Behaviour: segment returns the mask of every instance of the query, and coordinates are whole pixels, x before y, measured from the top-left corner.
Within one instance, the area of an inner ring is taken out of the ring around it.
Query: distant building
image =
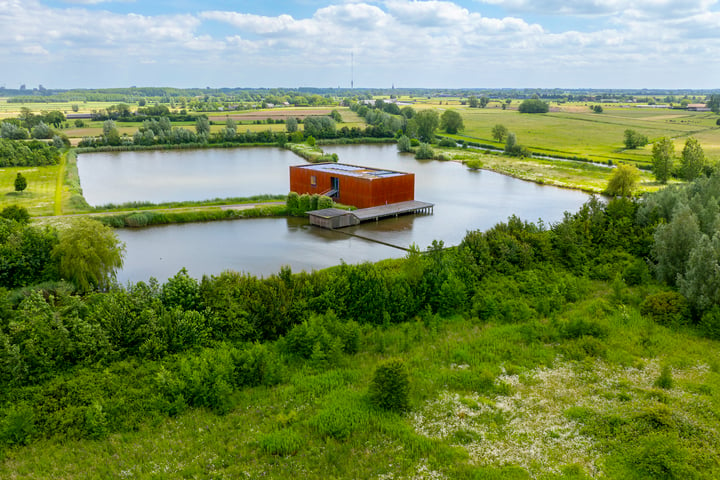
[[[388,170],[377,169],[337,163],[321,163],[294,166],[290,166],[290,190],[300,194],[304,193],[326,195],[332,197],[336,202],[361,208],[366,208],[414,200],[414,174]]]
[[[708,112],[712,110],[704,104],[688,104],[686,109],[689,111]]]
[[[66,120],[81,119],[91,119],[93,118],[93,114],[89,113],[70,113],[66,114]]]

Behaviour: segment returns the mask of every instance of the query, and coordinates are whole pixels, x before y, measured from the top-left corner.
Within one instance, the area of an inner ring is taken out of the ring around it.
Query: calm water
[[[134,230],[117,230],[118,235],[127,245],[125,268],[117,275],[121,282],[145,280],[151,276],[164,280],[185,266],[194,278],[230,269],[265,276],[278,272],[281,266],[290,265],[294,271],[318,269],[337,264],[342,260],[351,263],[405,256],[404,251],[367,240],[375,239],[405,248],[413,242],[423,249],[436,239],[451,245],[458,244],[468,230],[487,229],[515,214],[526,220],[550,223],[560,220],[564,211],[575,211],[589,197],[581,192],[538,185],[486,171],[474,172],[454,162],[417,161],[411,156],[398,154],[395,145],[327,146],[326,151],[339,154],[341,162],[413,172],[416,177],[415,199],[435,203],[434,215],[407,216],[366,223],[339,231],[329,231],[309,226],[304,219],[252,219],[202,224],[174,225]],[[158,178],[182,178],[175,170],[190,169],[195,173],[184,178],[185,183],[168,184],[157,179],[148,189],[164,189],[169,198],[178,199],[249,195],[259,193],[286,193],[289,187],[288,166],[305,162],[289,152],[263,148],[251,149],[252,155],[240,150],[124,153],[87,159],[88,163],[102,161],[112,163],[117,184],[126,184],[126,177],[137,175],[135,165],[159,162],[170,172]],[[214,193],[189,197],[189,192],[202,192],[203,186],[210,184],[202,173],[206,171],[226,171],[224,180],[233,194]],[[80,172],[84,192],[96,186],[86,184],[92,177],[83,175],[84,164],[80,163]],[[121,200],[97,200],[101,203],[138,200],[143,196]],[[174,162],[172,155],[182,154],[183,162]],[[132,161],[125,165],[125,155],[131,155]],[[123,190],[113,185],[108,190]],[[213,160],[223,165],[209,165]],[[231,167],[236,174],[226,174]]]
[[[261,194],[286,194],[289,187],[289,166],[305,162],[290,151],[271,147],[249,147],[251,148],[118,152],[81,154],[78,158],[78,168],[84,196],[89,204],[95,206],[111,203],[118,204],[135,201],[148,201],[156,203],[186,200],[203,200],[215,198],[246,197]]]

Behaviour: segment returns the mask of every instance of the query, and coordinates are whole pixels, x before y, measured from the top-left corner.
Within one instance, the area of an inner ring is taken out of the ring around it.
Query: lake
[[[118,275],[120,282],[147,280],[151,275],[163,281],[184,266],[195,278],[229,269],[265,276],[278,272],[281,266],[288,265],[295,271],[319,269],[345,262],[353,263],[405,256],[404,250],[373,242],[377,240],[405,248],[414,243],[424,250],[434,240],[441,240],[447,245],[457,245],[469,230],[485,230],[515,214],[524,220],[551,223],[561,219],[565,211],[575,211],[588,199],[588,195],[578,191],[539,185],[487,171],[471,171],[456,162],[417,161],[411,155],[399,154],[395,145],[339,145],[323,147],[327,153],[337,153],[343,163],[397,170],[415,173],[415,199],[435,203],[434,215],[412,215],[372,222],[336,231],[329,231],[309,226],[306,219],[267,218],[118,230],[118,235],[127,245],[125,265]],[[289,165],[306,163],[289,151],[271,148],[82,154],[78,160],[83,191],[96,191],[95,204],[116,203],[146,199],[153,201],[199,199],[221,197],[287,193],[289,186]],[[142,183],[137,180],[139,165],[145,172],[152,172],[155,180],[138,189]],[[92,164],[93,175],[87,175],[83,170]],[[106,167],[113,175],[101,174]],[[95,185],[101,178],[106,187]],[[135,192],[131,195],[123,193],[127,188]]]

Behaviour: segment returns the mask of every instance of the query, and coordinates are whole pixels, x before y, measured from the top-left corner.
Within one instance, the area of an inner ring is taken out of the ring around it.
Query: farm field
[[[561,111],[544,114],[521,114],[515,110],[488,109],[472,109],[464,107],[456,107],[464,118],[465,130],[454,138],[495,145],[502,149],[503,144],[492,140],[491,130],[495,124],[505,125],[509,131],[515,133],[519,143],[540,154],[581,157],[600,162],[624,160],[641,164],[650,162],[651,145],[634,150],[626,150],[623,143],[624,131],[629,128],[646,135],[651,142],[664,136],[674,138],[678,155],[686,139],[691,136],[700,139],[706,154],[711,161],[720,160],[720,128],[715,123],[717,116],[713,114],[655,109],[608,108],[601,114]]]

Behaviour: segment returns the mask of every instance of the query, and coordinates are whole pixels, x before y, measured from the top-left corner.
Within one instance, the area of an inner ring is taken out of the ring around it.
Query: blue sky
[[[142,86],[207,87],[350,87],[351,75],[350,57],[354,56],[354,81],[355,87],[508,88],[651,88],[696,89],[720,88],[720,0],[457,0],[453,1],[363,0],[303,0],[287,1],[211,0],[200,2],[185,0],[0,0],[0,86],[8,87],[87,88]]]

